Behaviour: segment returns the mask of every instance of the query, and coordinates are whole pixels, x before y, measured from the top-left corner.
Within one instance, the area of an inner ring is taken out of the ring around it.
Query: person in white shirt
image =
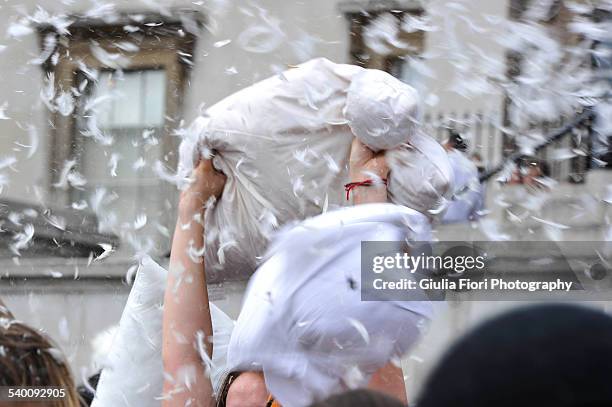
[[[453,196],[442,219],[442,223],[456,223],[467,222],[478,218],[478,212],[482,210],[484,205],[484,188],[479,181],[479,176],[478,169],[472,160],[469,159],[465,153],[468,147],[466,142],[462,136],[452,130],[451,134],[444,147],[447,152],[449,161],[453,170],[454,176],[454,189]]]

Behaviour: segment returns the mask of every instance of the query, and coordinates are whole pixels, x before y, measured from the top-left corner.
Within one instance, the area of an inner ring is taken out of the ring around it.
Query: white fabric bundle
[[[432,304],[427,301],[361,301],[361,241],[402,241],[406,239],[430,241],[429,218],[411,209],[391,204],[371,204],[347,208],[321,215],[307,220],[295,227],[281,232],[272,243],[265,261],[250,280],[245,300],[230,341],[227,366],[234,371],[256,370],[263,371],[268,389],[283,406],[301,407],[345,389],[365,385],[376,370],[404,354],[419,336],[421,325],[432,316]]]
[[[150,406],[159,405],[159,401],[155,401],[162,393],[162,374],[163,370],[161,356],[162,310],[163,296],[166,277],[166,272],[149,258],[144,258],[129,296],[109,353],[98,384],[95,398],[91,407]],[[143,374],[143,372],[159,372],[159,374]]]
[[[162,342],[162,306],[166,284],[167,271],[147,256],[142,261],[120,321],[118,330],[115,336],[100,377],[92,407],[160,407],[163,387]],[[213,328],[213,352],[211,378],[214,389],[218,389],[227,372],[226,367],[227,348],[234,322],[211,302],[210,306]]]
[[[409,141],[408,136],[414,134],[418,127],[419,108],[418,110],[419,96],[415,89],[383,71],[377,70],[364,70],[354,76],[348,91],[345,113],[351,129],[357,138],[374,151],[389,150]]]
[[[386,73],[350,65],[336,64],[322,58],[312,60],[237,92],[209,108],[205,117],[198,118],[186,133],[180,149],[179,174],[187,175],[201,152],[215,151],[214,166],[228,176],[222,197],[206,219],[207,243],[205,257],[209,282],[244,278],[252,274],[267,246],[271,232],[287,222],[303,219],[346,204],[343,186],[347,181],[348,161],[352,139],[356,136],[373,149],[391,148],[414,139],[423,147],[418,150],[400,147],[391,163],[390,192],[393,202],[411,207],[425,213],[439,206],[451,183],[452,175],[443,149],[426,136],[417,136],[416,116],[418,99],[414,90]],[[424,190],[418,184],[426,172],[427,190],[425,195],[409,195]]]
[[[431,218],[435,218],[442,215],[447,206],[447,198],[450,194],[454,180],[452,170],[446,153],[442,146],[418,129],[411,137],[409,143],[392,150],[386,151],[386,156],[390,170],[388,189],[389,197],[392,202],[417,210]]]

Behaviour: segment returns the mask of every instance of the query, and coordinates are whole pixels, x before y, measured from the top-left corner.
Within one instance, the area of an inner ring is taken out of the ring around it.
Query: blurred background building
[[[583,2],[540,1],[338,1],[334,0],[233,2],[223,0],[201,1],[6,0],[0,7],[0,22],[5,31],[0,40],[0,294],[18,317],[47,330],[66,352],[77,374],[88,374],[93,336],[118,322],[140,257],[148,253],[163,263],[167,262],[177,191],[169,181],[176,166],[180,129],[212,104],[235,91],[315,56],[385,70],[416,87],[422,95],[423,122],[430,133],[442,141],[453,128],[469,139],[469,154],[484,171],[500,163],[503,158],[523,147],[514,136],[524,131],[539,137],[569,121],[577,114],[576,104],[547,105],[552,97],[533,91],[530,63],[557,65],[565,77],[539,76],[552,82],[541,86],[562,89],[561,82],[577,81],[577,75],[591,73],[577,85],[610,83],[610,9]],[[550,168],[550,185],[539,191],[527,191],[525,186],[502,186],[493,179],[487,185],[487,218],[517,239],[609,240],[610,175],[608,171],[610,126],[601,111],[536,156]],[[437,343],[443,343],[494,307],[463,304],[438,325]],[[439,239],[494,239],[490,224],[441,225],[436,233]],[[211,286],[211,297],[234,317],[240,306],[241,286]],[[569,227],[555,229],[532,218],[543,219]],[[580,48],[588,39],[592,53],[580,55]],[[520,24],[525,13],[538,24]],[[418,373],[419,357],[408,362]],[[573,98],[588,104],[588,93]],[[534,50],[546,50],[543,62]],[[521,35],[508,37],[513,28]],[[410,379],[418,387],[419,377]]]

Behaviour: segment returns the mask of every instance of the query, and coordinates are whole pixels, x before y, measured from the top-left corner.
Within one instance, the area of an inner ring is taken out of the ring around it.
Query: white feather
[[[21,232],[16,233],[13,238],[13,242],[10,246],[10,249],[15,255],[20,256],[20,250],[27,248],[32,240],[35,230],[33,224],[26,224]]]
[[[367,330],[363,324],[359,321],[353,318],[347,318],[347,319],[351,326],[353,326],[357,331],[360,335],[366,344],[370,344],[370,336]]]
[[[105,243],[99,243],[98,246],[99,246],[103,249],[103,253],[102,253],[93,260],[95,261],[100,261],[106,258],[115,251],[111,244]]]

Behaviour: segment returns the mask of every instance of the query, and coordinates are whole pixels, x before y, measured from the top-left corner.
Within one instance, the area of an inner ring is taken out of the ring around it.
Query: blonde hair
[[[80,407],[79,397],[69,368],[62,353],[46,336],[26,325],[16,320],[0,303],[0,373],[0,386],[13,386],[17,387],[34,386],[52,386],[65,389],[65,398],[49,401],[45,405],[51,407]]]

